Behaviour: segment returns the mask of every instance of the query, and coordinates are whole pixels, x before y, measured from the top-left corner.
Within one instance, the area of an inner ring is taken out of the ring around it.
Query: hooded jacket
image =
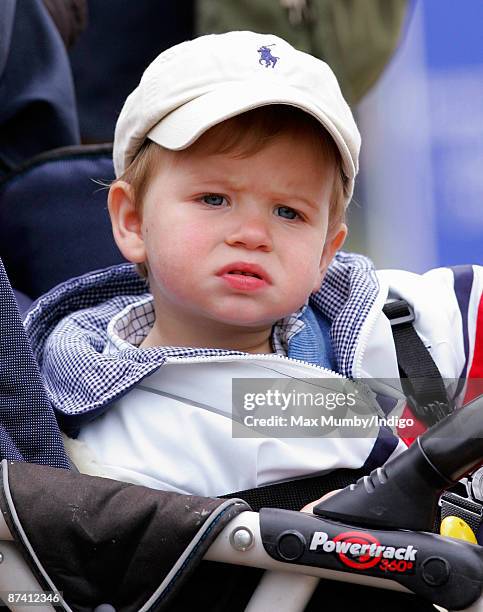
[[[91,273],[61,284],[35,303],[24,323],[61,428],[71,437],[79,437],[95,454],[86,463],[99,463],[91,472],[150,486],[205,495],[215,495],[342,467],[356,468],[382,464],[398,447],[397,439],[383,425],[364,438],[323,440],[322,453],[315,461],[274,469],[290,451],[290,439],[274,450],[273,441],[254,444],[256,461],[228,446],[223,453],[206,458],[228,432],[211,430],[210,419],[224,410],[217,403],[224,392],[214,369],[206,376],[207,366],[224,364],[226,375],[238,377],[239,365],[259,367],[266,358],[277,362],[277,376],[313,377],[327,358],[324,346],[324,321],[330,321],[330,336],[338,373],[349,379],[376,379],[374,411],[378,417],[407,414],[400,386],[397,360],[390,322],[381,310],[388,299],[403,298],[414,308],[416,330],[445,380],[481,375],[483,269],[471,266],[439,269],[421,275],[400,271],[379,271],[363,256],[341,252],[335,257],[318,292],[313,295],[299,316],[301,324],[288,341],[287,357],[251,355],[235,351],[179,347],[129,348],[112,353],[106,350],[108,323],[129,305],[149,296],[145,281],[138,277],[133,266],[127,263]],[[153,401],[161,402],[168,415],[179,400],[190,409],[178,425],[163,420],[160,431],[153,435],[151,426],[162,412],[157,402],[155,417],[143,413]],[[146,473],[137,467],[147,446],[168,447],[160,471]],[[209,420],[200,427],[201,452],[191,430],[183,440],[183,432],[201,412]],[[145,440],[126,434],[125,419],[139,416],[145,420],[137,435],[147,435]],[[213,490],[211,481],[192,491],[204,473],[214,470],[213,482],[219,482],[222,490]],[[224,477],[240,466],[239,473],[252,469],[252,478],[231,480]],[[296,460],[314,446],[301,444],[293,454]],[[463,401],[465,385],[455,387],[455,403]],[[145,390],[151,391],[151,399],[131,400]],[[187,481],[184,475],[196,465],[200,469]],[[174,392],[172,372],[178,371]],[[241,377],[258,377],[251,371]],[[225,473],[217,467],[226,463]],[[122,466],[111,464],[121,459]],[[222,415],[226,426],[228,413]],[[171,441],[182,440],[176,447]]]

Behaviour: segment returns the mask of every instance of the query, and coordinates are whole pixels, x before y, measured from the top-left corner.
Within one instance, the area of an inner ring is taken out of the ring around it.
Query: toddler
[[[166,50],[146,70],[139,85],[128,98],[117,122],[114,144],[115,180],[109,189],[109,210],[116,244],[130,263],[99,271],[65,283],[42,299],[26,320],[52,403],[57,411],[70,456],[81,471],[173,491],[210,497],[344,468],[372,468],[401,450],[403,444],[381,427],[362,438],[232,436],[232,380],[266,378],[296,379],[337,377],[398,379],[400,375],[390,322],[382,311],[387,299],[405,298],[415,312],[415,327],[443,376],[453,379],[471,371],[477,338],[477,317],[483,283],[481,269],[437,270],[421,276],[406,272],[377,272],[366,257],[339,252],[346,236],[345,211],[351,199],[358,167],[360,135],[333,73],[324,62],[296,50],[280,38],[245,31],[201,37]]]

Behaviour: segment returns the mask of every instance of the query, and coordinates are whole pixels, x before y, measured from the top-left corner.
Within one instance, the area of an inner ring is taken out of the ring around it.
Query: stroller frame
[[[247,565],[267,570],[246,608],[246,612],[262,612],[268,609],[275,609],[279,612],[302,612],[310,599],[320,578],[335,580],[392,590],[412,592],[394,581],[376,577],[336,571],[320,567],[283,563],[272,558],[267,552],[263,544],[258,512],[243,512],[231,521],[220,534],[205,555],[205,559],[238,565]],[[27,612],[33,604],[25,605],[25,594],[33,601],[38,601],[36,608],[43,612],[51,611],[55,609],[43,596],[44,593],[15,545],[14,540],[3,518],[0,516],[0,535],[2,555],[2,562],[0,568],[0,591],[3,596],[10,593],[13,602],[5,602],[9,609],[15,612]],[[469,612],[483,612],[483,594],[468,607],[463,608]],[[54,591],[48,594],[55,604],[62,596]],[[308,515],[302,518],[308,520],[319,520]],[[475,546],[457,542],[464,547]],[[72,609],[64,603],[64,610]],[[294,516],[298,513],[286,511]],[[177,571],[176,565],[171,571]],[[149,600],[146,604],[146,610],[149,605]]]

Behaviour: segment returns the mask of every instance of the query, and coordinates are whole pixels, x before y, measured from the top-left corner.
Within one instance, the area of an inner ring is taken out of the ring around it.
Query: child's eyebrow
[[[292,202],[299,202],[306,205],[310,208],[318,210],[321,204],[315,199],[310,198],[302,196],[299,194],[295,194],[288,192],[271,192],[271,197],[276,200],[280,200],[281,204],[285,201]]]
[[[239,193],[251,188],[241,181],[237,181],[225,175],[220,171],[208,172],[200,170],[194,169],[189,172],[189,180],[195,182],[197,191],[229,191]],[[271,189],[267,184],[266,195],[271,199],[282,203],[300,203],[316,211],[320,210],[320,202],[315,195],[312,197],[304,195],[300,193],[300,186],[294,186],[293,190]]]
[[[203,168],[190,168],[186,173],[186,178],[191,181],[195,182],[201,186],[212,184],[221,184],[236,187],[235,183],[228,178],[224,173],[219,170],[214,170]]]
[[[266,194],[268,198],[274,202],[281,204],[294,205],[303,205],[310,209],[318,211],[320,208],[320,203],[315,198],[313,199],[289,192],[271,191],[267,189]],[[208,180],[204,180],[199,182],[199,186],[203,191],[203,186],[206,186],[207,190],[222,191],[228,191],[236,193],[241,193],[246,190],[245,188],[225,180],[216,180],[212,181]]]
[[[233,180],[224,176],[213,175],[213,176],[195,172],[189,177],[197,182],[197,188],[205,188],[228,189],[232,191],[242,191],[248,189],[245,184]],[[299,193],[299,189],[295,187],[293,191],[273,190],[267,187],[266,192],[272,200],[289,201],[299,201],[306,204],[311,207],[315,208],[319,208],[319,203],[315,198],[305,197]]]
[[[276,191],[271,191],[267,190],[270,199],[277,203],[291,207],[292,206],[300,206],[311,211],[318,212],[321,208],[321,201],[314,195],[313,197],[301,195],[299,192],[295,191],[294,192],[288,191],[287,192],[278,190]]]

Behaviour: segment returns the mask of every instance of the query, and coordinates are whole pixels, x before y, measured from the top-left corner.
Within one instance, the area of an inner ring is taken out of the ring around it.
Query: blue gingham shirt
[[[120,351],[133,349],[141,344],[154,324],[155,318],[154,303],[152,295],[146,295],[138,301],[128,305],[111,319],[107,327],[107,343],[104,350],[104,354],[114,354]],[[272,328],[271,342],[274,353],[287,357],[289,343],[292,337],[304,328],[305,323],[300,318],[306,310],[306,304],[296,312],[278,321]],[[330,344],[330,337],[328,333],[324,338],[325,344]]]

